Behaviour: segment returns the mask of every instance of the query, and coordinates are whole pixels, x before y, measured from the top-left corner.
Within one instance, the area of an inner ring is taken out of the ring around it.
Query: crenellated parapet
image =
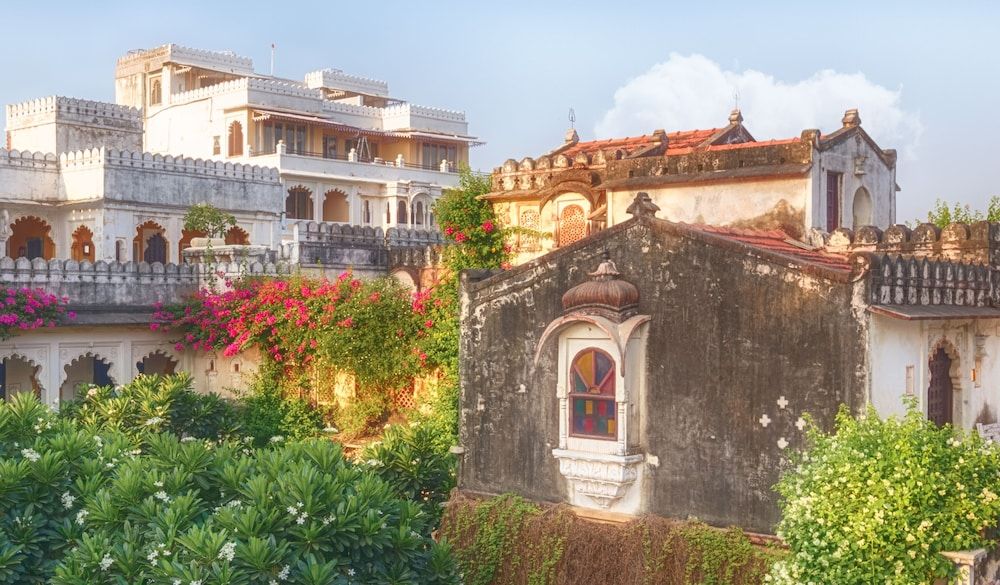
[[[883,230],[870,226],[859,227],[856,231],[841,227],[830,234],[826,243],[826,249],[832,252],[851,253],[863,252],[894,255],[915,255],[920,257],[937,258],[966,263],[980,263],[996,265],[1000,260],[1000,224],[982,221],[969,224],[953,223],[942,229],[933,224],[924,223],[914,228],[897,224]]]
[[[883,231],[871,225],[855,229],[840,228],[828,235],[825,251],[863,256],[869,263],[869,302],[874,305],[904,305],[985,307],[1000,305],[1000,224],[982,221],[969,224],[953,223],[942,229],[933,224],[924,223],[913,228],[903,225],[894,225]]]
[[[197,175],[247,181],[280,184],[279,172],[275,168],[206,159],[194,158],[101,148],[96,148],[60,154],[58,159],[60,167],[67,170],[98,166]]]
[[[59,96],[44,97],[6,106],[7,123],[10,129],[20,128],[27,121],[36,122],[39,117],[54,116],[61,121],[73,118],[92,123],[94,118],[119,121],[124,124],[132,126],[142,131],[142,109],[111,103]]]
[[[336,223],[299,220],[291,223],[289,227],[292,234],[292,241],[299,242],[320,243],[330,245],[359,246],[382,246],[384,242],[384,233],[380,227],[362,226],[349,225]]]
[[[311,88],[320,88],[345,91],[375,96],[388,97],[388,83],[382,80],[347,74],[341,70],[328,68],[307,73],[304,79],[306,85]]]
[[[219,274],[234,275],[276,276],[290,274],[293,268],[286,262],[277,262],[253,260],[245,261],[232,260],[206,264],[184,263],[186,264],[133,262],[54,260],[0,257],[0,286],[20,288],[39,288],[61,297],[66,297],[72,307],[89,307],[148,308],[155,302],[169,303],[180,302],[208,283],[211,276]]]
[[[55,154],[29,151],[9,150],[0,148],[0,166],[21,167],[35,169],[45,169],[58,171],[59,167],[59,159]]]
[[[162,67],[163,63],[174,63],[180,65],[191,65],[234,73],[253,74],[253,64],[252,59],[238,55],[230,51],[216,51],[192,48],[176,44],[167,44],[154,48],[131,51],[117,60],[116,70],[119,75],[147,72]]]

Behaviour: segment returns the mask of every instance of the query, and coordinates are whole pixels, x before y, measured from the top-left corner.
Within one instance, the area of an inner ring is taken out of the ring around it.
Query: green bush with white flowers
[[[373,465],[356,465],[345,459],[337,443],[321,440],[276,443],[257,449],[244,440],[207,440],[148,429],[141,433],[125,433],[99,415],[83,424],[76,419],[82,411],[60,416],[27,394],[0,404],[0,583],[217,585],[458,583],[448,545],[434,543],[428,536],[433,520],[417,503],[398,497],[396,489],[373,472]]]
[[[854,418],[843,408],[836,418],[836,432],[828,435],[814,428],[809,433],[810,445],[776,486],[782,498],[782,518],[778,532],[792,550],[787,558],[775,564],[766,582],[774,584],[873,584],[910,585],[954,577],[954,567],[940,552],[967,550],[991,545],[986,532],[1000,520],[1000,449],[985,443],[974,433],[962,434],[947,426],[940,429],[925,419],[911,402],[905,417],[881,419],[872,409],[865,416]]]

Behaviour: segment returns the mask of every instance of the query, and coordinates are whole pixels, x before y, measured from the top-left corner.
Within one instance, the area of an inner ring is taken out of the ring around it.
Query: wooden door
[[[927,418],[939,426],[952,423],[953,393],[953,387],[951,373],[952,360],[943,348],[938,348],[933,354],[929,363],[930,371],[930,378],[927,401]]]

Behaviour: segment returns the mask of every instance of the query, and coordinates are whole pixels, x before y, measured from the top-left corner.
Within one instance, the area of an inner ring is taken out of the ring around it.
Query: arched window
[[[586,220],[584,211],[582,207],[574,204],[575,205],[569,205],[562,210],[559,217],[558,236],[558,243],[560,247],[571,244],[585,237],[586,233]]]
[[[424,206],[423,202],[419,201],[414,204],[413,213],[413,223],[416,225],[424,225]]]
[[[397,224],[404,225],[409,223],[407,217],[407,206],[405,201],[398,201],[397,206]]]
[[[162,101],[162,87],[161,80],[157,78],[151,81],[150,90],[150,96],[149,101],[150,105],[159,105]]]
[[[386,224],[391,223],[391,204],[388,202],[386,202]]]
[[[290,219],[294,219],[313,220],[313,203],[310,191],[303,187],[294,187],[288,191],[288,195],[286,199],[286,217]]]
[[[249,234],[241,228],[237,226],[232,226],[225,234],[225,245],[249,245],[250,241]]]
[[[126,262],[126,255],[125,248],[126,244],[124,240],[118,239],[115,243],[115,258],[117,262]]]
[[[167,263],[167,242],[163,235],[165,231],[162,226],[153,221],[147,221],[137,227],[135,237],[133,240],[133,251],[135,260],[150,263],[156,262]]]
[[[873,208],[871,196],[865,187],[860,187],[856,192],[854,196],[853,207],[853,229],[872,224],[872,216]]]
[[[372,221],[372,215],[371,202],[367,200],[363,200],[363,223],[366,225],[370,225]]]
[[[323,221],[330,222],[348,223],[350,220],[350,210],[347,195],[341,191],[337,190],[330,190],[324,194],[323,213]]]
[[[582,351],[573,359],[569,372],[570,424],[569,433],[573,436],[611,440],[617,440],[617,407],[615,399],[615,367],[612,358],[606,353],[597,349],[590,348]]]
[[[231,157],[238,156],[242,156],[243,152],[243,144],[244,140],[241,122],[235,121],[230,124],[228,132],[228,155]]]
[[[79,261],[86,260],[93,262],[95,258],[95,254],[93,240],[93,232],[86,226],[80,226],[73,232],[72,237],[71,255],[73,260]]]
[[[8,256],[15,258],[24,257],[30,259],[41,258],[47,260],[55,258],[55,247],[51,235],[51,226],[45,221],[33,215],[19,218],[11,224],[11,234],[8,240]]]

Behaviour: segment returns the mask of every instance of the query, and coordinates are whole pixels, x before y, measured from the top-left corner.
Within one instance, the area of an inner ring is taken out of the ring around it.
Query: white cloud
[[[685,56],[673,53],[667,61],[655,65],[647,72],[629,81],[615,92],[614,105],[595,126],[597,136],[603,138],[644,134],[660,127],[672,131],[724,126],[734,103],[734,93],[738,92],[745,125],[758,140],[798,136],[805,128],[818,128],[827,133],[839,128],[844,110],[858,107],[865,130],[884,148],[895,148],[912,159],[923,128],[917,113],[902,109],[901,90],[891,90],[868,80],[863,73],[847,74],[824,69],[803,80],[788,83],[756,70],[727,71],[711,60],[701,55]]]

